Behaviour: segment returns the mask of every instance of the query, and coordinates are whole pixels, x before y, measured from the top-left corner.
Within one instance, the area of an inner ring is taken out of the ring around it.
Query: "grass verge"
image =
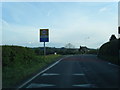
[[[43,57],[45,56],[35,56],[35,58],[34,58],[35,60],[33,60],[30,62],[26,64],[18,63],[10,64],[14,66],[9,66],[3,67],[3,72],[2,74],[3,78],[2,76],[3,81],[2,86],[4,88],[13,88],[16,84],[16,83],[20,82],[20,81],[25,79],[26,78],[30,75],[37,72],[37,71],[41,69],[52,62],[53,62],[62,56],[60,55],[46,55],[48,56]]]

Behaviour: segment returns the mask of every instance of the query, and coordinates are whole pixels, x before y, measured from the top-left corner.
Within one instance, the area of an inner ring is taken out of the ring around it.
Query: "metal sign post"
[[[44,43],[44,57],[46,55],[46,51],[45,42]]]
[[[40,29],[40,42],[44,42],[44,57],[46,55],[46,51],[45,42],[49,42],[49,30],[47,29]]]

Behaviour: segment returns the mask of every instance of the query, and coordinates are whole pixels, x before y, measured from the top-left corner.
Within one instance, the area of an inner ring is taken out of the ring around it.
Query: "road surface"
[[[64,58],[61,59],[47,68],[41,72],[37,74],[37,75],[30,79],[19,87],[20,88],[119,88],[119,69],[120,67],[105,61],[98,59],[97,56],[93,55],[77,55],[73,56],[68,56]]]

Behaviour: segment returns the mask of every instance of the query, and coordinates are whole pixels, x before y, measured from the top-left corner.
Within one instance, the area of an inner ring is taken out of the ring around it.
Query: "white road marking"
[[[56,86],[52,84],[43,84],[33,83],[31,84],[27,87],[25,88],[36,88],[47,87]]]
[[[56,76],[54,75],[59,75],[61,74],[53,73],[45,73],[40,76],[54,76],[52,75]]]
[[[107,63],[110,65],[117,66],[115,67],[120,67],[120,66],[116,65],[117,64]]]
[[[27,81],[20,86],[18,87],[18,89],[21,88],[34,79],[35,79],[35,78],[46,71],[54,66],[59,63],[61,60],[65,58],[63,58],[57,61],[58,61],[51,65],[52,65],[45,69]],[[65,57],[66,58],[66,57]]]
[[[77,73],[76,74],[72,74],[72,75],[81,76],[82,74],[82,76],[86,74],[80,73],[81,74]]]
[[[89,87],[87,88],[92,87],[97,87],[93,84],[79,84],[77,85],[73,85],[71,86],[80,87]]]

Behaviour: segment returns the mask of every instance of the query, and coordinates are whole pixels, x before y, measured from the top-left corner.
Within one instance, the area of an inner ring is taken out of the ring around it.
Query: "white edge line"
[[[33,83],[26,87],[27,88],[31,88],[32,84],[33,86],[38,85],[39,85],[39,89],[41,87],[46,87],[55,86],[57,85],[49,84],[37,84]]]
[[[119,66],[115,64],[113,64],[109,62],[108,64],[111,65],[118,67],[120,67],[120,66]]]
[[[61,58],[61,59],[54,63],[50,66],[45,69],[33,77],[20,86],[19,85],[18,89],[21,88],[31,81],[35,78],[41,74],[54,66],[60,62],[63,58]]]

